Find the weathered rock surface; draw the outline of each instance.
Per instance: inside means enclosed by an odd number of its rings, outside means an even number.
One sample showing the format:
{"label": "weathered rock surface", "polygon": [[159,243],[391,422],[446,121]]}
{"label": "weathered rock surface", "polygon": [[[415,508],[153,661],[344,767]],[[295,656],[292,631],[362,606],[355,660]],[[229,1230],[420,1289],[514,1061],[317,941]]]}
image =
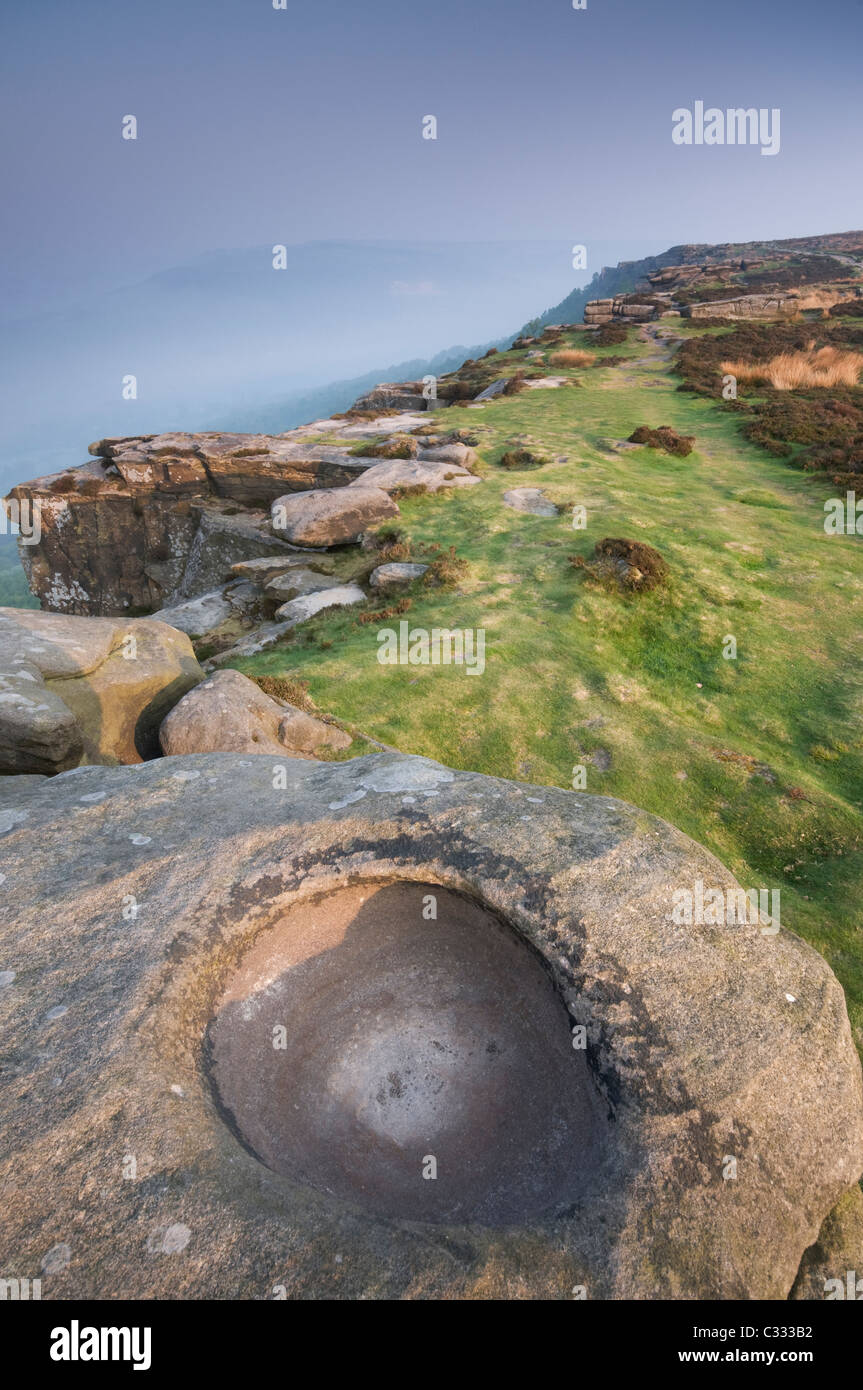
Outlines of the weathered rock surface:
{"label": "weathered rock surface", "polygon": [[168,715],[161,725],[160,740],[163,752],[171,756],[196,753],[235,752],[312,757],[322,747],[347,748],[353,739],[336,727],[279,699],[267,695],[249,678],[233,669],[217,672],[185,696]]}
{"label": "weathered rock surface", "polygon": [[[673,892],[702,881],[729,891],[735,882],[713,857],[664,822],[609,798],[510,783],[391,753],[336,764],[211,753],[125,768],[85,768],[28,784],[0,817],[0,969],[15,976],[0,993],[4,1218],[0,1230],[0,1269],[34,1273],[57,1242],[69,1245],[68,1263],[43,1278],[43,1298],[273,1298],[281,1285],[290,1298],[570,1298],[577,1284],[592,1298],[785,1298],[826,1217],[863,1170],[863,1095],[841,988],[824,960],[790,932],[764,936],[757,926],[678,926],[672,918]],[[457,1220],[423,1209],[425,1156],[455,1152],[451,1126],[476,1137],[482,1173],[507,1172],[523,1111],[497,1120],[493,1145],[482,1080],[528,1056],[503,1025],[496,946],[464,917],[473,968],[451,972],[444,1002],[436,979],[402,969],[381,1030],[363,1004],[380,988],[376,956],[362,952],[363,914],[343,919],[356,971],[339,971],[339,934],[320,945],[278,927],[293,908],[340,916],[345,884],[374,891],[402,882],[447,890],[493,913],[508,939],[524,938],[540,955],[573,1027],[572,1085],[595,1093],[583,1142],[566,1145],[562,1187],[540,1211],[503,1182],[497,1196],[516,1207],[500,1225],[482,1198]],[[279,1173],[258,1158],[248,1132],[273,1098],[251,1086],[242,1143],[218,1104],[211,1045],[233,988],[248,1004],[247,1039],[278,1073],[266,1005],[271,989],[333,964],[323,1009],[350,1045],[333,1054],[325,1027],[312,1033],[295,1132],[313,1142],[321,1103],[364,1135],[363,1151],[338,1150],[349,1180],[397,1165],[399,1209],[388,1218],[333,1193],[313,1167]],[[440,1102],[420,1085],[442,1037],[457,1043]],[[444,980],[446,959],[433,951],[435,920],[420,934],[406,906],[405,924]],[[290,1015],[279,1017],[291,1056],[299,1046]],[[553,1107],[536,1130],[537,1152],[555,1125]],[[414,1174],[418,1220],[404,1219]],[[439,1182],[459,1185],[456,1172],[441,1164]],[[728,1154],[737,1160],[737,1180],[724,1181]],[[558,1047],[544,1024],[536,1046]],[[450,918],[441,892],[442,942]],[[480,1048],[460,1045],[473,1026]]]}
{"label": "weathered rock surface", "polygon": [[325,491],[315,490],[279,497],[272,506],[273,529],[279,535],[296,544],[323,547],[357,541],[368,527],[400,513],[398,507],[381,488],[359,485]]}
{"label": "weathered rock surface", "polygon": [[0,771],[44,773],[63,770],[78,763],[135,763],[158,754],[158,728],[167,711],[204,677],[186,635],[162,622],[143,619],[133,620],[87,619],[30,610],[1,608],[0,623]]}
{"label": "weathered rock surface", "polygon": [[349,485],[348,492],[373,486],[389,493],[405,487],[422,486],[432,493],[441,488],[471,486],[482,480],[461,466],[450,463],[409,459],[394,459],[379,462],[371,466],[363,478]]}
{"label": "weathered rock surface", "polygon": [[383,591],[403,587],[424,574],[429,567],[423,564],[406,562],[389,562],[375,568],[371,574],[369,580],[370,586],[374,589]]}
{"label": "weathered rock surface", "polygon": [[356,584],[334,586],[331,585],[322,591],[312,592],[284,603],[276,611],[274,617],[278,623],[293,627],[307,620],[325,608],[337,606],[350,606],[363,601],[366,596],[363,590]]}
{"label": "weathered rock surface", "polygon": [[838,1301],[851,1298],[855,1301],[863,1300],[863,1192],[858,1184],[843,1196],[824,1221],[816,1242],[805,1252],[790,1298],[797,1300],[823,1300]]}

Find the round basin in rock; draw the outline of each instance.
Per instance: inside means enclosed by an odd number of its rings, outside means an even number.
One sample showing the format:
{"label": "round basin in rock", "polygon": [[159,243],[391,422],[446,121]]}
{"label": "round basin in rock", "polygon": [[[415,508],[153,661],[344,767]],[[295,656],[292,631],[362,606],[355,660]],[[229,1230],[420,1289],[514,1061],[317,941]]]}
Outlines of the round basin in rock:
{"label": "round basin in rock", "polygon": [[[746,897],[715,857],[660,819],[609,797],[506,781],[387,751],[334,763],[233,752],[164,757],[135,767],[86,766],[49,778],[0,778],[0,1070],[12,1083],[0,1089],[0,1189],[8,1195],[0,1224],[0,1271],[38,1271],[56,1244],[70,1248],[69,1263],[44,1273],[43,1299],[573,1299],[738,1299],[786,1298],[826,1219],[863,1170],[863,1085],[841,987],[825,961],[786,927],[745,920],[680,918],[680,900]],[[437,917],[421,911],[436,896]]]}
{"label": "round basin in rock", "polygon": [[515,1222],[575,1201],[593,1170],[604,1124],[583,1051],[573,1050],[569,1015],[539,956],[499,919],[467,898],[440,886],[404,882],[350,887],[295,906],[255,943],[231,979],[209,1031],[214,1083],[222,1105],[246,1145],[271,1169],[348,1200],[380,1216],[426,1221]]}

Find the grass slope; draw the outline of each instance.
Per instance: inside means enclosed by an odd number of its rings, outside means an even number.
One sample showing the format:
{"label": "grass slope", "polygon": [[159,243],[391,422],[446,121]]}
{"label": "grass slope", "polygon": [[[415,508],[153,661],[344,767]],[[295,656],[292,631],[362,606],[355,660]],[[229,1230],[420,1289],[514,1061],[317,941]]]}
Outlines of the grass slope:
{"label": "grass slope", "polygon": [[[823,502],[834,491],[827,479],[804,475],[741,437],[738,419],[709,401],[679,393],[666,344],[632,335],[628,344],[604,354],[630,358],[618,366],[554,371],[581,383],[499,398],[482,409],[450,408],[445,427],[470,429],[479,437],[484,483],[476,488],[401,500],[401,525],[415,546],[437,542],[470,562],[469,576],[450,592],[413,590],[411,625],[485,628],[486,671],[477,677],[458,667],[381,666],[376,657],[379,624],[359,625],[355,609],[323,614],[285,644],[239,666],[248,673],[298,676],[320,707],[388,744],[459,767],[535,783],[569,787],[575,764],[587,765],[587,791],[621,797],[664,817],[710,848],[747,887],[781,887],[783,924],[807,938],[829,961],[846,989],[857,1043],[863,1045],[863,691],[858,642],[863,625],[863,544],[855,537],[825,535]],[[568,562],[606,535],[648,541],[670,564],[668,588],[627,598],[598,589]],[[664,425],[697,438],[692,455],[680,459],[646,447],[618,450],[602,440],[624,440],[638,425]],[[538,485],[567,510],[551,520],[509,510],[501,500],[507,488]],[[523,473],[498,468],[495,461],[515,438],[550,461]],[[587,506],[587,530],[573,530],[570,508]],[[679,335],[702,331],[685,320],[664,325]],[[496,359],[502,368],[526,362],[514,351]],[[722,657],[728,636],[737,639],[737,660]],[[572,334],[563,345],[583,347],[584,335]]]}

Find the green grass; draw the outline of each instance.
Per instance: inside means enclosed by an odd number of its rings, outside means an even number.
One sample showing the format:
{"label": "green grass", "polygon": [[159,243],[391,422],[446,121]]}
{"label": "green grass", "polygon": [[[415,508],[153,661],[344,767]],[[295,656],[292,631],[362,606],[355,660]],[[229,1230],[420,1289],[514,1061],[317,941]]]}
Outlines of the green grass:
{"label": "green grass", "polygon": [[[823,504],[831,484],[801,473],[742,439],[736,418],[709,402],[676,391],[678,380],[654,347],[633,339],[618,351],[636,359],[612,368],[549,370],[579,380],[581,389],[527,391],[474,410],[458,406],[444,412],[446,428],[466,427],[480,436],[482,486],[402,501],[400,524],[414,544],[451,546],[471,564],[468,577],[452,592],[412,590],[411,625],[485,628],[487,670],[479,677],[453,667],[387,667],[377,664],[376,625],[360,626],[355,609],[322,614],[287,643],[239,666],[250,674],[293,674],[305,680],[319,707],[388,744],[447,763],[517,780],[569,787],[574,764],[587,765],[587,791],[615,795],[661,815],[711,849],[747,887],[781,887],[783,924],[805,937],[828,959],[845,987],[858,1045],[863,1041],[863,678],[859,654],[863,617],[863,541],[823,533]],[[660,550],[672,569],[666,590],[626,598],[597,589],[568,562],[607,534],[643,540]],[[501,503],[504,490],[539,485],[561,506],[586,505],[587,530],[572,530],[570,511],[552,520],[511,511]],[[683,460],[646,447],[615,452],[598,440],[624,439],[642,423],[696,435],[695,451]],[[551,460],[541,469],[502,471],[493,462],[513,438]],[[721,656],[726,637],[737,639],[737,660]],[[664,326],[690,334],[693,325],[675,319]],[[510,352],[498,359],[505,368],[524,355]],[[347,568],[360,562],[355,552],[340,563]]]}

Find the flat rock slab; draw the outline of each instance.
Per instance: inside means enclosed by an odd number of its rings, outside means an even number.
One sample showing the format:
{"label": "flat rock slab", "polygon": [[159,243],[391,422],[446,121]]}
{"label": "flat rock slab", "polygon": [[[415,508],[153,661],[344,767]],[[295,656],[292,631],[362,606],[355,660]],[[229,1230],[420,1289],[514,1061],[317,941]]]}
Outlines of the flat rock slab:
{"label": "flat rock slab", "polygon": [[356,583],[326,588],[322,591],[310,593],[293,599],[283,604],[276,610],[275,617],[278,622],[292,628],[307,620],[326,608],[336,606],[349,606],[364,601],[366,594]]}
{"label": "flat rock slab", "polygon": [[287,573],[290,569],[309,567],[310,560],[314,559],[317,570],[324,570],[328,565],[331,570],[333,562],[322,557],[314,550],[306,550],[289,556],[282,555],[238,562],[231,567],[231,571],[234,576],[265,586],[269,581],[279,575]]}
{"label": "flat rock slab", "polygon": [[506,491],[503,496],[503,501],[505,505],[516,511],[526,512],[545,517],[556,517],[559,513],[558,507],[548,499],[542,489],[529,487],[520,487]]}
{"label": "flat rock slab", "polygon": [[285,437],[296,438],[310,435],[331,433],[340,438],[353,439],[408,432],[429,423],[429,414],[422,412],[401,412],[394,415],[379,416],[365,420],[354,420],[326,418],[299,427]]}
{"label": "flat rock slab", "polygon": [[371,466],[360,480],[349,485],[349,491],[363,487],[375,487],[390,493],[406,487],[423,486],[430,492],[435,492],[441,488],[471,486],[481,482],[480,478],[461,466],[446,462],[424,461],[417,459],[395,459],[381,461]]}
{"label": "flat rock slab", "polygon": [[[43,1275],[43,1298],[568,1298],[579,1284],[590,1298],[785,1298],[826,1217],[863,1170],[863,1094],[841,988],[823,958],[788,931],[766,934],[756,925],[678,925],[673,894],[701,882],[731,893],[735,882],[715,858],[664,822],[610,798],[507,782],[392,753],[337,764],[214,753],[122,768],[83,768],[0,795],[0,972],[1,1121],[4,1219],[0,1229],[0,1269]],[[539,1105],[546,1066],[564,1066],[554,1008],[530,1042],[508,1003],[514,980],[487,918],[493,917],[509,945],[533,952],[568,1016],[570,1068],[554,1088],[564,1106],[589,1093],[592,1117],[564,1146],[563,1171],[549,1157],[551,1182],[501,1216],[476,1170],[465,1171],[450,1129],[463,1117],[461,1145],[475,1143],[487,1176],[499,1143],[502,1174],[518,1174],[519,1088],[496,1140],[482,1132],[483,1096],[497,1064],[533,1069]],[[273,1119],[272,1096],[255,1082],[256,1067],[278,1068],[274,1053],[303,1060],[294,1131],[304,1153],[278,1157],[253,1130]],[[228,1115],[213,1046],[232,988],[240,1005],[234,1041],[251,1061],[242,1115]],[[338,1187],[314,1166],[321,1104],[363,1140],[329,1155],[342,1166]],[[401,885],[393,916],[371,914],[368,936],[341,894]],[[405,930],[385,1017],[376,1025],[375,991],[399,915]],[[269,982],[303,1003],[310,1029],[306,1054],[289,1011],[266,1012]],[[440,1181],[441,1212],[405,1218],[414,1183]],[[390,1149],[401,1195],[388,1207],[380,1147],[390,1134],[404,1138],[403,1153]],[[316,979],[325,984],[323,1015],[347,1046],[337,1047],[311,1006]],[[447,1201],[470,1183],[478,1183],[463,1212],[447,1212]],[[435,1021],[424,1005],[441,987],[449,1000]],[[533,1133],[557,1133],[541,1104]],[[420,921],[409,885],[424,886]],[[498,1194],[505,1207],[515,1191],[507,1177]]]}

